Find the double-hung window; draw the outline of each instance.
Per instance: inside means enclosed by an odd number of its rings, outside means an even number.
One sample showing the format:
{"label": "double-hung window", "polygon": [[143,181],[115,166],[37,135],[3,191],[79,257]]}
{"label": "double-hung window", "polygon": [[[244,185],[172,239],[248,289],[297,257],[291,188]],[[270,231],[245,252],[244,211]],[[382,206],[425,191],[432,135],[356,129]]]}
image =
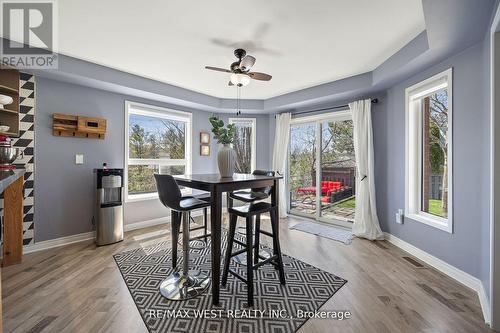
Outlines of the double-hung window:
{"label": "double-hung window", "polygon": [[256,118],[229,118],[229,124],[235,124],[236,129],[233,147],[236,153],[236,160],[235,171],[238,173],[250,173],[256,169]]}
{"label": "double-hung window", "polygon": [[450,69],[406,89],[406,178],[405,215],[410,219],[421,222],[451,233],[452,229],[452,69]]}
{"label": "double-hung window", "polygon": [[147,199],[158,197],[153,173],[178,175],[191,173],[191,135],[192,117],[191,113],[184,112],[127,101],[126,106],[125,142],[126,160],[126,195],[128,201]]}

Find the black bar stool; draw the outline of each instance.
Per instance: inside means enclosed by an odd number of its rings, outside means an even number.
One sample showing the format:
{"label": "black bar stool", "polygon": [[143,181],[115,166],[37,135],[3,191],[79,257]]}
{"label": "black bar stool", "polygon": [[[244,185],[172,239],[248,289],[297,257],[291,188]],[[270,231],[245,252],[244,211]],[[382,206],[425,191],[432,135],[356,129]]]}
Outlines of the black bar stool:
{"label": "black bar stool", "polygon": [[[269,198],[271,191],[271,187],[266,187],[262,188],[254,188],[247,190],[232,192],[229,193],[228,208],[233,207],[233,200],[237,200],[246,203],[254,203]],[[260,229],[260,214],[256,216],[255,229],[255,243],[259,245],[260,233],[256,231]],[[254,175],[269,176],[275,176],[275,171],[259,170],[255,170],[251,173]],[[234,257],[233,256],[233,260],[242,265],[246,265],[246,253],[242,253]],[[261,248],[259,251],[260,256],[266,259],[271,258],[271,253]],[[246,232],[245,227],[240,227],[238,233],[241,234],[245,234]],[[255,263],[257,263],[260,257],[254,256]]]}
{"label": "black bar stool", "polygon": [[[184,300],[196,297],[208,290],[211,281],[207,274],[200,271],[189,270],[189,237],[190,215],[192,210],[204,208],[209,206],[210,202],[198,199],[194,197],[188,196],[183,197],[178,185],[172,175],[154,174],[158,190],[159,198],[163,205],[182,215],[183,235],[183,266],[182,273],[175,271],[160,283],[160,293],[169,300]],[[173,232],[178,232],[179,228],[173,226]],[[173,250],[177,248],[173,246]]]}
{"label": "black bar stool", "polygon": [[[263,188],[254,188],[247,190],[232,192],[229,193],[229,197],[230,199],[242,201],[246,203],[251,203],[262,200],[267,199],[269,196],[271,191],[271,187],[265,187]],[[259,170],[255,170],[251,173],[254,175],[267,176],[271,177],[275,175],[274,171]],[[231,203],[232,206],[232,202]]]}
{"label": "black bar stool", "polygon": [[[223,273],[221,282],[222,286],[226,286],[229,273],[247,284],[247,303],[248,307],[252,307],[254,303],[253,296],[253,270],[257,269],[261,266],[267,264],[273,264],[278,270],[281,285],[285,283],[285,277],[279,239],[275,237],[278,226],[278,219],[276,215],[277,209],[269,203],[263,202],[259,202],[239,207],[229,208],[230,219],[229,224],[228,242],[226,250]],[[253,244],[253,217],[260,217],[260,214],[270,212],[272,231],[271,233],[256,228],[256,241],[257,235],[261,233],[273,238],[273,250],[274,254],[268,258],[259,255],[259,243]],[[245,278],[236,272],[230,269],[231,258],[246,252],[246,268],[247,273]],[[246,220],[246,241],[245,243],[235,239],[235,234],[237,218],[243,216]],[[233,253],[232,249],[234,243],[238,244],[244,248]],[[252,260],[255,255],[256,261]]]}
{"label": "black bar stool", "polygon": [[[206,206],[203,210],[203,223],[201,226],[197,226],[191,227],[192,224],[197,225],[197,224],[192,216],[190,216],[190,226],[189,233],[199,230],[203,230],[203,234],[189,238],[190,244],[190,248],[195,249],[205,249],[208,245],[207,238],[211,236],[208,232],[208,209]],[[206,192],[206,193],[193,194],[191,197],[205,201],[209,202],[211,201],[211,197],[210,193]],[[179,234],[183,234],[183,229],[180,229]],[[180,219],[180,215],[178,218]]]}

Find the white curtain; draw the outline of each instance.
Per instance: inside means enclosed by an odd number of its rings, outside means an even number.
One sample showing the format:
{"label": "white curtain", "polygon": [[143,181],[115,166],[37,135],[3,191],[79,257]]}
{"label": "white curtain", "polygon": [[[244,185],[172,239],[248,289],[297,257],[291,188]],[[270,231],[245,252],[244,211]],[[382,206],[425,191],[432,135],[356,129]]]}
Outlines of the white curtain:
{"label": "white curtain", "polygon": [[[272,166],[273,170],[278,172],[285,178],[285,172],[288,148],[289,143],[291,115],[290,113],[276,114],[276,123],[274,143]],[[279,213],[281,219],[287,217],[287,198],[285,182],[284,179],[280,181],[279,194]]]}
{"label": "white curtain", "polygon": [[357,165],[356,192],[355,207],[355,216],[352,230],[354,235],[372,240],[385,238],[380,227],[376,209],[375,187],[374,176],[374,164],[373,141],[371,113],[371,100],[367,99],[349,103],[349,107],[352,115],[355,156]]}

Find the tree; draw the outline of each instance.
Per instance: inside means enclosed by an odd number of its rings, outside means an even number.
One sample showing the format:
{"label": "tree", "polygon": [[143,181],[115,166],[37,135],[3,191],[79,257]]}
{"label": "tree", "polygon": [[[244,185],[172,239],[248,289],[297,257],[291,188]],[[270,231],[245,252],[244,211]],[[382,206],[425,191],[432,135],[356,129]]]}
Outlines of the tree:
{"label": "tree", "polygon": [[161,132],[161,147],[163,151],[169,158],[174,159],[185,159],[185,127],[184,123],[173,121],[163,120],[164,131]]}
{"label": "tree", "polygon": [[339,121],[337,122],[328,122],[328,126],[323,129],[322,158],[322,163],[336,161],[342,161],[355,160],[355,155],[353,141],[353,126],[352,121]]}
{"label": "tree", "polygon": [[315,168],[316,144],[315,125],[300,125],[298,126],[292,126],[290,136],[290,171],[291,185],[294,189],[299,187],[312,186],[313,182],[312,175]]}
{"label": "tree", "polygon": [[138,124],[134,124],[131,129],[129,140],[129,148],[130,152],[129,156],[132,158],[146,158],[149,147],[147,140],[147,135],[145,129]]}
{"label": "tree", "polygon": [[247,126],[242,126],[237,126],[234,135],[233,148],[235,151],[236,159],[235,168],[237,173],[251,173],[251,146],[252,128]]}
{"label": "tree", "polygon": [[[138,124],[134,124],[130,129],[129,144],[129,156],[132,158],[149,158],[151,150],[151,145],[149,141],[149,133],[142,127]],[[133,166],[129,166],[128,172],[129,180],[129,191],[132,193],[140,193],[149,192],[154,184],[150,180],[153,176],[154,170],[148,169],[148,166],[142,165],[135,165]]]}
{"label": "tree", "polygon": [[[290,153],[290,180],[292,189],[296,189],[300,187],[312,186],[315,184],[316,170],[316,148],[317,140],[315,124],[291,126]],[[334,162],[338,162],[355,161],[355,157],[353,141],[353,126],[352,121],[331,121],[321,123],[321,149],[320,153],[321,159],[321,168]]]}
{"label": "tree", "polygon": [[442,214],[447,217],[448,213],[448,99],[447,90],[442,90],[433,94],[429,97],[430,101],[430,128],[429,132],[430,158],[431,170],[442,173]]}
{"label": "tree", "polygon": [[[143,127],[138,123],[132,125],[129,130],[129,154],[130,158],[139,159],[158,159],[162,158],[181,159],[185,159],[185,127],[184,123],[170,120],[161,120],[159,126],[147,129]],[[153,175],[156,172],[166,172],[178,174],[185,172],[183,167],[178,166],[164,167],[160,169],[157,163],[152,165],[130,165],[128,168],[128,184],[130,193],[146,193],[155,191],[155,183]]]}

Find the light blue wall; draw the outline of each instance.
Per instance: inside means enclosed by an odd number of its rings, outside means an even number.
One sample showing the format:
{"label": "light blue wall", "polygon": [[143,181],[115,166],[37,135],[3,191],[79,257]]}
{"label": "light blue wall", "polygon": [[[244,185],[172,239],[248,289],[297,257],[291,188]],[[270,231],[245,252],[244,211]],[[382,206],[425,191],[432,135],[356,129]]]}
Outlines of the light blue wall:
{"label": "light blue wall", "polygon": [[[379,97],[381,103],[373,106],[373,116],[376,162],[378,211],[383,229],[467,272],[481,279],[488,288],[489,274],[489,143],[488,78],[488,45],[478,44],[434,66],[430,66],[447,55],[475,42],[477,35],[483,34],[488,21],[483,18],[491,14],[492,1],[477,2],[470,0],[461,1],[460,9],[452,0],[434,2],[424,0],[424,7],[433,8],[439,4],[450,17],[446,21],[432,9],[425,12],[430,51],[425,51],[425,42],[413,54],[416,59],[397,62],[403,66],[399,70],[387,63],[374,72],[264,101],[251,101],[252,108],[264,110],[283,110],[314,107],[304,102],[327,103],[333,106],[364,97]],[[234,101],[219,101],[209,96],[193,95],[186,91],[78,60],[64,58],[60,75],[49,71],[38,74],[46,77],[38,77],[36,134],[37,164],[35,200],[37,225],[34,238],[39,241],[90,231],[92,184],[92,170],[106,160],[110,166],[124,167],[124,100],[131,100],[169,107],[173,106],[161,102],[187,100],[184,110],[193,112],[193,131],[195,135],[201,130],[209,130],[208,113],[185,108],[206,105],[213,109],[229,107]],[[454,66],[454,172],[454,200],[455,232],[451,235],[408,219],[402,227],[394,222],[394,214],[398,208],[404,208],[404,91],[406,87],[445,69]],[[51,117],[53,112],[101,116],[108,119],[109,129],[105,141],[53,137],[51,133]],[[274,115],[259,115],[257,125],[257,168],[270,168],[274,131]],[[147,202],[129,203],[126,207],[126,222],[130,223],[162,217],[166,212],[156,199]],[[207,158],[198,156],[198,142],[193,140],[193,172],[216,172],[215,153],[217,149],[212,145],[213,156]],[[75,166],[74,153],[83,153],[87,161],[83,166]],[[107,91],[80,86],[68,82],[93,86]],[[405,52],[387,60],[392,63]],[[67,83],[55,81],[51,78],[56,78]]]}
{"label": "light blue wall", "polygon": [[[385,91],[375,92],[365,96],[352,96],[350,100],[370,97],[379,99],[379,103],[372,105],[374,140],[377,208],[382,229],[407,242],[482,280],[487,293],[489,289],[490,183],[490,121],[489,96],[489,49],[487,41],[483,41],[397,84]],[[405,89],[410,86],[447,69],[453,66],[453,131],[453,162],[454,182],[453,194],[454,232],[451,234],[406,218],[403,226],[395,223],[395,214],[398,209],[404,209],[405,177]],[[345,104],[348,100],[339,100],[333,103],[319,105],[311,109]],[[275,136],[271,132],[270,139]]]}
{"label": "light blue wall", "polygon": [[[38,77],[36,81],[37,86],[36,105],[36,168],[35,215],[36,223],[35,238],[37,242],[91,231],[93,183],[93,169],[101,167],[103,162],[107,162],[108,166],[122,168],[124,164],[125,112],[125,101],[129,100],[192,112],[193,116],[193,173],[217,173],[216,157],[218,146],[212,139],[211,157],[203,157],[199,155],[199,131],[209,132],[211,128],[208,119],[211,113],[203,111],[181,108],[158,102],[152,102],[147,100]],[[102,117],[107,119],[108,128],[105,140],[85,139],[56,137],[52,135],[52,113],[63,113]],[[157,199],[146,201],[127,203],[125,207],[125,222],[130,223],[148,220],[166,216],[166,210]],[[269,116],[242,114],[243,117],[257,117],[257,168],[269,168]],[[74,162],[76,153],[84,155],[85,164],[76,166]],[[225,120],[233,114],[218,114]]]}
{"label": "light blue wall", "polygon": [[[489,177],[490,150],[489,135],[489,109],[485,99],[485,90],[490,88],[486,86],[484,44],[480,43],[415,76],[389,89],[373,113],[376,186],[378,212],[382,229],[472,275],[484,279],[489,269],[489,256],[485,252],[488,246],[485,239],[489,232],[489,202],[490,198]],[[406,218],[403,226],[395,223],[395,214],[399,208],[404,210],[405,176],[405,88],[451,67],[453,69],[453,230],[451,234]]]}

